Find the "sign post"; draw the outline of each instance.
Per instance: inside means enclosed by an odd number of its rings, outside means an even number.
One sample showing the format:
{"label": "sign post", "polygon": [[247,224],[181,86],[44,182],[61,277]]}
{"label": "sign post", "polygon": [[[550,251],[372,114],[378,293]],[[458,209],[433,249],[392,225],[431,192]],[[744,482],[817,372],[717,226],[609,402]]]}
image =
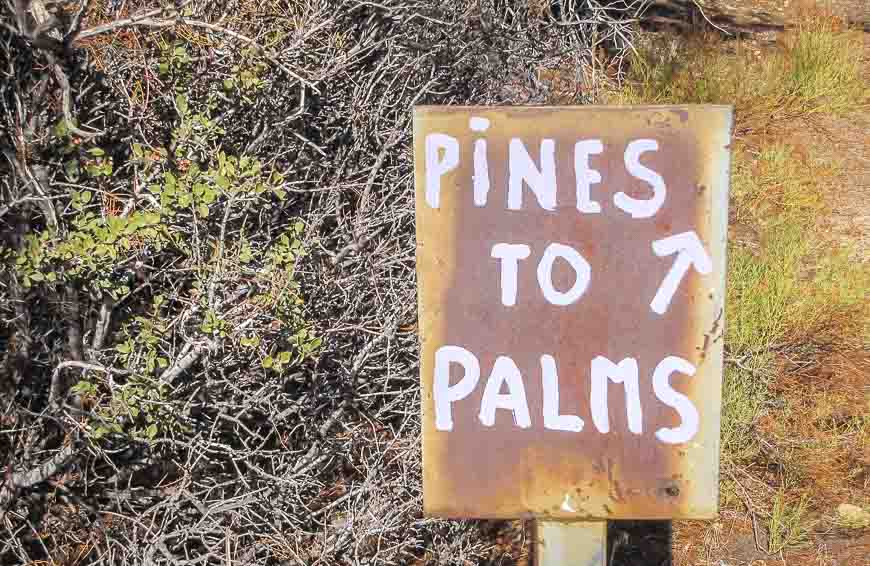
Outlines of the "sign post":
{"label": "sign post", "polygon": [[605,566],[607,561],[607,523],[602,521],[598,522],[560,522],[536,520],[534,525],[535,531],[535,554],[536,566],[563,566],[575,564],[585,566]]}
{"label": "sign post", "polygon": [[414,140],[423,432],[424,508],[426,515],[449,518],[536,518],[539,564],[605,564],[607,519],[709,519],[717,514],[722,347],[731,108],[720,106],[640,107],[423,107],[414,109]]}

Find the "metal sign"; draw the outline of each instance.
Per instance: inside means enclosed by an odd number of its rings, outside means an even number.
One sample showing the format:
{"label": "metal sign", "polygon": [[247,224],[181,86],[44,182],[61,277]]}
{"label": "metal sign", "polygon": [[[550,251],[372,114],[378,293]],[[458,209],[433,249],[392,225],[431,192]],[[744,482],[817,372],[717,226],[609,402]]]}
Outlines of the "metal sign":
{"label": "metal sign", "polygon": [[414,134],[423,432],[424,504],[427,515],[446,517],[536,517],[560,519],[665,518],[711,518],[717,511],[718,469],[727,202],[731,108],[719,106],[551,108],[417,107],[414,114]]}

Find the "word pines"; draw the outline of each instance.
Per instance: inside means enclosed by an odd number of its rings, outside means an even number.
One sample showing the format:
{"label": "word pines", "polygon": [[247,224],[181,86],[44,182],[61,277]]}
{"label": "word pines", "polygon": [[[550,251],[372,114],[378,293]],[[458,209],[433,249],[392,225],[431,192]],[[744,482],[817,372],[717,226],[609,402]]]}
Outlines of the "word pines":
{"label": "word pines", "polygon": [[[524,187],[528,187],[539,207],[547,211],[555,211],[558,203],[556,140],[547,138],[541,139],[533,157],[526,143],[520,137],[512,137],[508,144],[508,182],[506,194],[506,209],[518,211],[527,206]],[[661,175],[641,163],[641,155],[659,150],[658,141],[651,139],[636,139],[629,142],[622,151],[624,166],[629,175],[649,185],[652,194],[648,199],[637,199],[620,190],[613,195],[613,205],[634,219],[651,218],[665,203],[667,188]],[[459,166],[461,153],[459,140],[449,135],[435,132],[425,136],[425,199],[428,206],[435,209],[440,208],[441,181],[443,176]],[[586,139],[575,142],[573,150],[573,167],[575,179],[575,200],[577,212],[584,214],[601,214],[602,203],[592,197],[593,186],[604,182],[601,173],[590,166],[590,156],[603,154],[606,149],[601,139]],[[474,207],[488,206],[491,185],[486,137],[478,137],[474,139],[472,189]],[[473,116],[469,121],[471,130],[483,135],[490,126],[490,120]]]}

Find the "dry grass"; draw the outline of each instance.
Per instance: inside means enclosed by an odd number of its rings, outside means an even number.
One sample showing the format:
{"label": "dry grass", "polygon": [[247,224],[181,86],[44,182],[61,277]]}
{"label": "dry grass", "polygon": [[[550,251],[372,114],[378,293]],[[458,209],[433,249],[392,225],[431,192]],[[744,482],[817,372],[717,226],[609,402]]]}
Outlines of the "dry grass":
{"label": "dry grass", "polygon": [[736,132],[742,136],[750,133],[769,132],[773,127],[812,113],[824,112],[843,113],[868,102],[867,91],[860,72],[860,63],[854,53],[861,48],[861,34],[843,28],[842,22],[829,14],[804,12],[798,24],[784,36],[783,42],[774,48],[738,41],[727,42],[717,36],[707,34],[684,38],[651,36],[638,50],[633,61],[626,86],[610,97],[619,103],[733,104],[736,112]]}
{"label": "dry grass", "polygon": [[627,86],[606,98],[619,103],[682,104],[707,103],[734,104],[736,119],[731,204],[726,349],[728,358],[723,388],[722,457],[722,519],[712,524],[676,526],[674,556],[680,564],[719,564],[722,558],[745,563],[777,554],[827,563],[827,553],[810,545],[824,532],[854,538],[857,533],[838,530],[835,509],[844,501],[868,509],[870,488],[870,360],[866,353],[868,339],[870,267],[849,260],[849,253],[827,233],[826,226],[842,163],[822,163],[811,158],[815,148],[799,145],[788,134],[808,116],[821,113],[844,114],[864,107],[868,99],[856,52],[861,40],[828,13],[804,7],[794,27],[772,48],[702,36],[688,39],[656,38],[643,45],[632,65]]}
{"label": "dry grass", "polygon": [[760,434],[781,453],[788,465],[790,477],[795,483],[793,491],[812,493],[814,508],[831,511],[844,501],[866,506],[870,501],[870,418],[868,414],[868,398],[859,394],[870,386],[870,357],[861,352],[843,352],[830,355],[806,368],[782,372],[772,388],[783,401],[782,406],[770,412],[758,423]]}
{"label": "dry grass", "polygon": [[774,397],[769,386],[784,366],[780,363],[784,356],[799,356],[813,358],[823,351],[833,349],[855,350],[861,346],[868,313],[865,297],[870,274],[866,267],[849,263],[846,252],[835,248],[820,229],[827,210],[825,195],[836,170],[826,165],[812,165],[787,146],[773,145],[758,152],[737,151],[732,187],[732,232],[729,271],[728,327],[726,344],[729,355],[723,394],[723,439],[725,462],[744,462],[759,451],[758,443],[750,441],[753,428],[767,403]]}

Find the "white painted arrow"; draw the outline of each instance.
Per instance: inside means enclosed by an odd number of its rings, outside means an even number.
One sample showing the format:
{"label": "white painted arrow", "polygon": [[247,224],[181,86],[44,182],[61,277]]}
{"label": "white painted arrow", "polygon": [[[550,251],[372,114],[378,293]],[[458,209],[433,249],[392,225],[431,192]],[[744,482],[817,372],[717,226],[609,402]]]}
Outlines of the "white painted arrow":
{"label": "white painted arrow", "polygon": [[712,261],[695,231],[688,231],[651,242],[655,254],[660,257],[664,257],[677,253],[677,258],[664,279],[650,305],[651,309],[660,315],[665,313],[680,283],[692,265],[700,274],[708,274],[712,272]]}

